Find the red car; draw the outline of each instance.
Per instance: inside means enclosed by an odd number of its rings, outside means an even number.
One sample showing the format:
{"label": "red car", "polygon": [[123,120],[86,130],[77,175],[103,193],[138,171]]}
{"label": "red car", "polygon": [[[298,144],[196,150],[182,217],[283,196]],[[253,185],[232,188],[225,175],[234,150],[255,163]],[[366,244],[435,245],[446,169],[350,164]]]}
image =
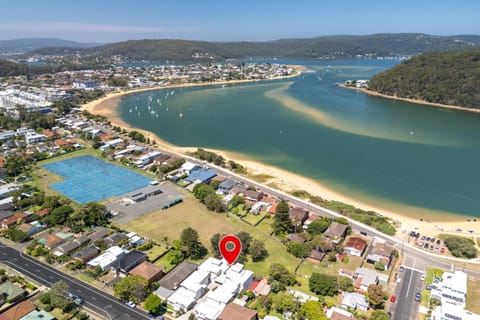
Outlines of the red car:
{"label": "red car", "polygon": [[396,299],[396,296],[394,295],[393,294],[390,298],[390,302],[393,303],[395,303]]}
{"label": "red car", "polygon": [[445,248],[443,246],[440,250],[440,253],[444,254],[443,253],[445,252]]}

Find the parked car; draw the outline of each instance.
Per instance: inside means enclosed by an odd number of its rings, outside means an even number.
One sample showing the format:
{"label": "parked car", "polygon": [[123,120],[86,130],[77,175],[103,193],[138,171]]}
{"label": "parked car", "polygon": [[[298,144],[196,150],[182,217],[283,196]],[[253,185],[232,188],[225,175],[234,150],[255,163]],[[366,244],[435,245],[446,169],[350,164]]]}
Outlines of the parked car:
{"label": "parked car", "polygon": [[131,301],[127,301],[129,302],[125,302],[127,303],[125,304],[131,308],[135,308],[136,306],[137,305],[133,302]]}
{"label": "parked car", "polygon": [[361,231],[360,234],[364,236],[367,236],[367,232],[363,231]]}
{"label": "parked car", "polygon": [[421,295],[418,291],[415,295],[415,301],[420,302],[421,300]]}
{"label": "parked car", "polygon": [[422,274],[420,278],[421,281],[424,281],[425,279],[425,274]]}
{"label": "parked car", "polygon": [[393,303],[397,302],[396,301],[396,296],[394,295],[393,294],[390,298],[390,302]]}
{"label": "parked car", "polygon": [[445,248],[443,246],[440,250],[440,253],[444,254],[443,253],[445,252]]}

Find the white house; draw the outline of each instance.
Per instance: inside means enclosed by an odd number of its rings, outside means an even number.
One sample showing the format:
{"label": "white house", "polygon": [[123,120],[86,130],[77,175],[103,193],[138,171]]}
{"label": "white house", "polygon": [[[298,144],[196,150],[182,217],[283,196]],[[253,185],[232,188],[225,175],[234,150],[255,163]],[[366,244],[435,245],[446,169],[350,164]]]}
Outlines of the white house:
{"label": "white house", "polygon": [[190,175],[192,172],[201,168],[200,166],[194,163],[187,161],[184,163],[183,163],[179,170],[180,175],[181,174],[185,174]]}
{"label": "white house", "polygon": [[198,267],[198,270],[201,271],[208,272],[210,275],[210,279],[213,281],[219,276],[229,269],[229,267],[225,260],[222,260],[211,257],[210,257]]}
{"label": "white house", "polygon": [[465,307],[466,298],[467,292],[467,274],[461,271],[456,271],[454,272],[445,272],[442,277],[442,280],[439,286],[431,290],[431,298],[437,299],[443,303],[445,301],[455,304],[463,308]]}
{"label": "white house", "polygon": [[94,268],[98,266],[104,271],[114,265],[120,259],[124,256],[125,252],[123,249],[117,246],[113,246],[109,248],[101,255],[88,262],[87,265]]}
{"label": "white house", "polygon": [[194,310],[195,318],[195,319],[202,320],[216,320],[221,313],[225,307],[225,304],[216,302],[208,299],[204,301],[203,301],[196,306]]}
{"label": "white house", "polygon": [[47,138],[48,137],[42,134],[32,133],[28,133],[25,135],[25,139],[28,145],[29,144],[38,143],[38,142],[45,141]]}
{"label": "white house", "polygon": [[367,311],[369,307],[369,303],[367,301],[365,296],[361,294],[354,292],[352,293],[346,293],[343,298],[342,303],[342,307],[354,309],[358,309],[362,310]]}

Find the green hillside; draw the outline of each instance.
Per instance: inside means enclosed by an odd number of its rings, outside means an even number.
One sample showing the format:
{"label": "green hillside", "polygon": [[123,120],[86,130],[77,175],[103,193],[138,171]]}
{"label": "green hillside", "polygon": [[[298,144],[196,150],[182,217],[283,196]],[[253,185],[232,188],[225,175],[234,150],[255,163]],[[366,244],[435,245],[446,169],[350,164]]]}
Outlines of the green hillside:
{"label": "green hillside", "polygon": [[480,50],[470,50],[462,52],[445,52],[427,53],[417,56],[373,77],[369,83],[369,89],[383,94],[405,98],[424,100],[430,102],[480,109]]}

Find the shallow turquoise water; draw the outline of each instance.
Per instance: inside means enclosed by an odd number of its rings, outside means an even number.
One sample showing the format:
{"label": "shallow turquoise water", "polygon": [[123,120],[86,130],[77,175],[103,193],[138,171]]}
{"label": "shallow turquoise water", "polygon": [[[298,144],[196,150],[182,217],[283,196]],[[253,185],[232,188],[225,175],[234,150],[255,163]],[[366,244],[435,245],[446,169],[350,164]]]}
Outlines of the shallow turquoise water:
{"label": "shallow turquoise water", "polygon": [[255,160],[311,178],[335,191],[364,202],[392,210],[406,206],[480,217],[480,194],[477,165],[480,158],[480,116],[475,114],[446,110],[368,96],[353,90],[342,89],[335,84],[350,79],[367,79],[376,73],[392,66],[395,62],[374,60],[327,61],[299,61],[285,60],[280,63],[302,64],[314,71],[294,78],[263,83],[161,90],[136,94],[125,97],[118,106],[121,118],[133,126],[152,131],[165,140],[176,145],[212,148],[241,153]]}

